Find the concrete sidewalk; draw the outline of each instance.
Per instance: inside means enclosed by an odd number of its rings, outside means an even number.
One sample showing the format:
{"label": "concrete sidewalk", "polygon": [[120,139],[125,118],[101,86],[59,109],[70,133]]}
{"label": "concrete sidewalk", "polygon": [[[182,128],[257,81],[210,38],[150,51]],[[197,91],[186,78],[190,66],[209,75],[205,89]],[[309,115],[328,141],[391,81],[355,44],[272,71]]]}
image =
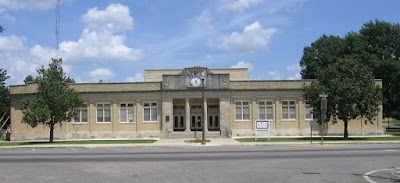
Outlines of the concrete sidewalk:
{"label": "concrete sidewalk", "polygon": [[210,142],[206,142],[206,144],[201,144],[201,142],[189,142],[194,139],[161,139],[153,143],[156,146],[239,146],[242,144],[241,143],[234,139],[230,138],[212,138],[214,139],[210,139]]}

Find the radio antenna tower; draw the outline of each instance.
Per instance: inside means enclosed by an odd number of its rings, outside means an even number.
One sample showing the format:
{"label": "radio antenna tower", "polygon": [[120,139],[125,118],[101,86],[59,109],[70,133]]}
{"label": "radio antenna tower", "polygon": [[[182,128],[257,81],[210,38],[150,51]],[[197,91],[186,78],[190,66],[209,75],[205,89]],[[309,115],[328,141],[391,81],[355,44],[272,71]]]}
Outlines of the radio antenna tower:
{"label": "radio antenna tower", "polygon": [[61,57],[59,57],[59,42],[60,26],[60,0],[55,0],[57,1],[56,6],[56,22],[55,20],[56,26],[55,34],[56,38],[56,58],[53,58],[54,61],[54,59],[57,60],[61,60]]}

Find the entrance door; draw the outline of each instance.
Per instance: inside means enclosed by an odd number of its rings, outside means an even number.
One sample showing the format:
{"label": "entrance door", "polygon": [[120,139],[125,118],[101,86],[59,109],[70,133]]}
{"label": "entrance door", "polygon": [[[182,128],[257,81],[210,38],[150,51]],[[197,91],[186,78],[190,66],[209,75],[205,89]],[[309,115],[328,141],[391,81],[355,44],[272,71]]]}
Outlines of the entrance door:
{"label": "entrance door", "polygon": [[208,130],[211,131],[218,131],[220,130],[219,119],[219,115],[209,115],[208,124]]}
{"label": "entrance door", "polygon": [[174,109],[173,114],[174,112],[173,126],[173,130],[176,131],[185,131],[186,127],[185,122],[185,112],[184,105],[174,105]]}
{"label": "entrance door", "polygon": [[190,127],[191,131],[201,131],[202,129],[202,110],[201,105],[192,105],[191,108],[191,125]]}
{"label": "entrance door", "polygon": [[220,129],[219,112],[219,105],[209,105],[208,108],[208,130],[211,131],[219,131]]}

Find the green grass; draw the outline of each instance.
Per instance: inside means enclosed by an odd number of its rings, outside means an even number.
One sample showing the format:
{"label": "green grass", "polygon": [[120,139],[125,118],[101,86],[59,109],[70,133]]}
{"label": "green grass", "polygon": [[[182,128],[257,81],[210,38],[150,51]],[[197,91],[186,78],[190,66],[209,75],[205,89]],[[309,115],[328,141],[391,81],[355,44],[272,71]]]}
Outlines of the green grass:
{"label": "green grass", "polygon": [[[202,139],[194,139],[196,140],[191,140],[188,142],[193,143],[201,143],[202,141]],[[211,142],[211,140],[209,139],[205,139],[205,142]]]}
{"label": "green grass", "polygon": [[152,143],[156,141],[157,140],[146,139],[144,140],[91,140],[71,141],[55,141],[52,143],[42,141],[22,142],[14,142],[4,141],[0,141],[0,146],[15,146],[34,145],[57,145],[70,144],[75,145],[94,144],[133,144]]}
{"label": "green grass", "polygon": [[400,120],[399,119],[387,118],[386,118],[383,120],[383,124],[387,124],[389,122],[391,124],[400,124]]}
{"label": "green grass", "polygon": [[[324,141],[347,141],[345,142],[352,141],[400,141],[400,136],[396,137],[350,137],[350,138],[346,140],[342,137],[324,137]],[[310,137],[302,137],[298,138],[271,138],[271,140],[268,140],[268,138],[259,138],[255,141],[255,138],[251,138],[235,139],[240,142],[311,142],[310,141]],[[313,143],[314,141],[316,142],[321,140],[321,138],[319,137],[313,137]]]}
{"label": "green grass", "polygon": [[386,129],[386,134],[395,136],[399,136],[400,138],[400,129]]}

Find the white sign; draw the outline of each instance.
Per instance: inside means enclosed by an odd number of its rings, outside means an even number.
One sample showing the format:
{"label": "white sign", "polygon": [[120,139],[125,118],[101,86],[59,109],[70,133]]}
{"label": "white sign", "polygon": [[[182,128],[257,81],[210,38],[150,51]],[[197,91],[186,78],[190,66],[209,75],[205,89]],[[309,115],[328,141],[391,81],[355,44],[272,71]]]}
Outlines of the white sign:
{"label": "white sign", "polygon": [[267,120],[265,121],[256,121],[256,129],[259,131],[268,131],[269,129],[269,121]]}
{"label": "white sign", "polygon": [[268,134],[269,141],[270,139],[270,124],[269,120],[258,120],[256,121],[255,132],[255,141],[257,141],[258,133],[261,132],[266,132],[267,130]]}

